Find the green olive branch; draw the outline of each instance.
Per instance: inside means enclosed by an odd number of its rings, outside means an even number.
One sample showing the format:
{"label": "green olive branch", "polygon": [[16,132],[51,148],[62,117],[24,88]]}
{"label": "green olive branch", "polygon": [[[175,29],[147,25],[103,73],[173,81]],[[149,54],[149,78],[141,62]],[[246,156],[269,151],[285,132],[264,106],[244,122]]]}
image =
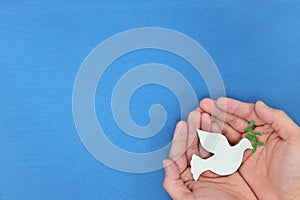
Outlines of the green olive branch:
{"label": "green olive branch", "polygon": [[251,141],[253,141],[253,146],[254,144],[252,151],[254,153],[255,153],[257,149],[257,145],[259,146],[263,146],[265,145],[261,142],[257,141],[257,136],[262,136],[262,134],[258,132],[254,132],[253,128],[255,123],[253,119],[249,124],[247,128],[243,131],[245,132],[249,132],[253,134],[246,134],[246,136],[245,137]]}

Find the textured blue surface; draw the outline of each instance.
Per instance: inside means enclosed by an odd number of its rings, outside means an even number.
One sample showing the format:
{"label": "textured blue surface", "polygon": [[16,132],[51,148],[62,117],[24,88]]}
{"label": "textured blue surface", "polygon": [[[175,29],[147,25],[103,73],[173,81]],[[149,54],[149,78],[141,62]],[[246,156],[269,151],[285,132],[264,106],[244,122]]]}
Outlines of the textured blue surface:
{"label": "textured blue surface", "polygon": [[[283,109],[299,124],[300,102],[299,86],[300,58],[300,3],[296,1],[256,1],[235,3],[237,1],[214,1],[210,3],[206,1],[146,1],[141,3],[137,1],[74,1],[70,4],[65,1],[0,1],[0,198],[5,200],[44,199],[169,199],[162,186],[163,170],[145,174],[129,174],[116,171],[105,166],[93,158],[82,145],[75,128],[72,115],[72,92],[74,80],[81,63],[91,50],[102,41],[114,34],[129,29],[147,26],[156,26],[174,29],[188,35],[198,41],[210,54],[218,66],[225,84],[227,95],[245,101],[254,102],[259,99],[266,101],[269,105]],[[169,117],[164,130],[154,137],[145,140],[135,139],[124,134],[114,133],[107,135],[114,143],[125,149],[136,152],[148,152],[159,148],[170,142],[175,124],[180,118],[178,103],[174,95],[164,88],[148,85],[135,93],[131,100],[132,117],[141,125],[148,123],[147,110],[152,103],[163,103],[168,111]],[[112,130],[116,128],[109,109],[110,103],[109,99],[111,87],[120,75],[136,65],[148,62],[156,62],[166,64],[177,69],[189,79],[200,99],[209,95],[203,80],[195,74],[191,67],[177,56],[164,52],[145,50],[120,58],[107,72],[102,81],[108,86],[98,90],[96,107],[99,119],[106,118],[103,129]]]}

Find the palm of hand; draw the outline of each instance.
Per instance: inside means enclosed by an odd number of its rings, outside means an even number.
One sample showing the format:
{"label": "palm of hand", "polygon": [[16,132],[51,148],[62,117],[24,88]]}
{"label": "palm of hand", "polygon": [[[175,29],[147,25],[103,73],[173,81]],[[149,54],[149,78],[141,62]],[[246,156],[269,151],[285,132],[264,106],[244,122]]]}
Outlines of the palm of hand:
{"label": "palm of hand", "polygon": [[[229,176],[223,177],[211,174],[210,172],[205,172],[206,175],[202,175],[196,182],[192,179],[185,180],[185,184],[188,189],[192,192],[191,194],[192,198],[187,199],[224,199],[228,200],[233,199],[255,199],[255,197],[251,190],[240,174],[241,173],[237,172]],[[190,173],[190,166],[186,170]]]}
{"label": "palm of hand", "polygon": [[276,199],[280,197],[282,193],[289,193],[289,190],[298,189],[293,187],[299,182],[300,171],[299,170],[300,165],[296,166],[294,165],[298,159],[299,164],[300,163],[300,159],[298,155],[291,153],[294,152],[300,152],[300,149],[296,150],[291,150],[291,148],[296,148],[288,142],[283,140],[276,131],[267,124],[265,124],[256,129],[263,133],[263,136],[258,139],[266,145],[264,147],[258,148],[256,153],[245,156],[245,159],[241,166],[239,170],[240,174],[241,174],[258,197],[266,199]]}

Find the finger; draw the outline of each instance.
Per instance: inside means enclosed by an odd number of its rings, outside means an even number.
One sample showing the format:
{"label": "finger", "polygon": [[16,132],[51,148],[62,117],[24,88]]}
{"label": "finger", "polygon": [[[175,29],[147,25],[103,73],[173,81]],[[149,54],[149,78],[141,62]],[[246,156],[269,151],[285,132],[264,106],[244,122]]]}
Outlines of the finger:
{"label": "finger", "polygon": [[219,121],[220,121],[218,125],[221,127],[222,127],[222,123],[221,125],[220,122],[222,122],[225,120],[226,123],[231,124],[229,125],[237,131],[242,133],[248,126],[248,122],[242,118],[226,112],[220,109],[216,106],[216,101],[215,103],[212,99],[206,98],[207,99],[203,99],[200,103],[200,106],[203,111],[208,113],[214,117],[215,118],[219,119]]}
{"label": "finger", "polygon": [[209,114],[207,113],[202,113],[201,118],[201,130],[209,132],[211,131],[211,118]]}
{"label": "finger", "polygon": [[[209,132],[211,131],[211,118],[209,114],[204,112],[204,113],[201,114],[201,130]],[[212,154],[205,150],[201,145],[200,143],[199,146],[199,156],[203,158],[207,158],[211,156]]]}
{"label": "finger", "polygon": [[163,185],[166,190],[172,198],[173,199],[186,199],[186,198],[191,192],[185,185],[181,179],[180,178],[179,171],[176,165],[172,160],[167,159],[163,161],[165,175],[164,179],[164,183]]}
{"label": "finger", "polygon": [[215,133],[220,133],[221,131],[221,127],[219,127],[217,123],[213,121],[211,123],[211,131]]}
{"label": "finger", "polygon": [[249,122],[253,120],[255,121],[256,125],[261,125],[265,123],[259,118],[255,112],[255,105],[251,103],[246,103],[236,100],[230,98],[220,97],[216,102],[216,106],[227,113],[231,114],[244,119],[248,122]]}
{"label": "finger", "polygon": [[173,138],[172,144],[169,156],[176,164],[178,167],[180,174],[187,166],[187,161],[185,153],[186,153],[187,134],[188,130],[187,131],[187,126],[186,122],[182,121],[181,121],[177,123],[177,124]]}
{"label": "finger", "polygon": [[191,159],[193,154],[199,155],[199,140],[197,134],[197,129],[200,129],[201,115],[199,111],[195,110],[196,111],[193,111],[189,114],[187,122],[188,126],[188,136],[187,145],[186,149],[187,149],[186,153],[187,161],[189,162]]}
{"label": "finger", "polygon": [[284,112],[283,111],[270,108],[265,104],[261,101],[258,101],[255,105],[255,110],[258,115],[262,120],[271,125],[271,126],[279,135],[282,139],[286,140],[290,139],[299,138],[300,136],[299,128],[297,124]]}
{"label": "finger", "polygon": [[181,174],[180,175],[180,179],[185,183],[189,181],[194,181],[193,176],[191,172],[191,170],[192,169],[188,168]]}
{"label": "finger", "polygon": [[194,110],[201,112],[202,112],[202,108],[201,110],[200,107],[198,107]]}
{"label": "finger", "polygon": [[223,133],[228,140],[230,144],[234,145],[238,143],[242,137],[242,134],[234,129],[228,124],[226,123],[222,123],[219,119],[215,118],[212,118],[212,121],[218,126],[220,131],[218,131]]}

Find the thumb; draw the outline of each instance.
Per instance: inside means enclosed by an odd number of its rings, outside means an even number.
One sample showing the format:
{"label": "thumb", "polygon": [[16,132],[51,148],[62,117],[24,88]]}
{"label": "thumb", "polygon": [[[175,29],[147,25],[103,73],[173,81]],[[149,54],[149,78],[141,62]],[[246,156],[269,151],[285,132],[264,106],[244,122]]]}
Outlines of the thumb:
{"label": "thumb", "polygon": [[273,129],[278,133],[281,138],[285,140],[298,137],[300,136],[300,129],[296,123],[283,111],[271,108],[261,101],[258,101],[255,105],[255,110],[260,119],[268,124],[270,124]]}

